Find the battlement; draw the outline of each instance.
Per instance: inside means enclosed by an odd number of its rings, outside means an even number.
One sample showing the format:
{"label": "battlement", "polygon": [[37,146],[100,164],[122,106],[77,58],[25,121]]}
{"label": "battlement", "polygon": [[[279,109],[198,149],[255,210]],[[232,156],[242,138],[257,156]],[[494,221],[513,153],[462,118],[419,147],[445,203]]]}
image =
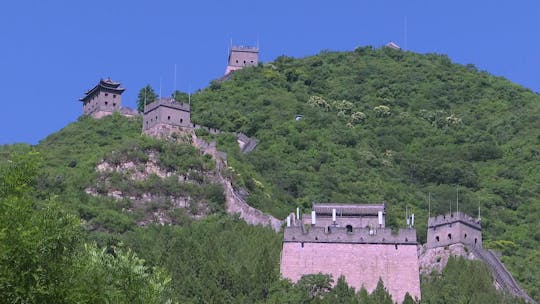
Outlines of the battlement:
{"label": "battlement", "polygon": [[481,230],[481,221],[461,212],[452,212],[454,213],[449,213],[441,215],[434,217],[430,217],[428,220],[428,228],[436,228],[436,227],[448,225],[459,222],[472,228],[476,229]]}
{"label": "battlement", "polygon": [[259,52],[259,51],[258,47],[250,46],[232,46],[231,49],[231,51],[255,52]]}
{"label": "battlement", "polygon": [[145,114],[161,106],[169,108],[176,110],[187,111],[185,112],[190,112],[190,105],[186,103],[177,102],[172,98],[162,98],[160,99],[155,101],[146,105],[145,104],[144,111]]}
{"label": "battlement", "polygon": [[285,227],[283,242],[332,243],[363,244],[381,244],[404,245],[417,245],[416,229],[400,229],[397,233],[393,233],[392,229],[388,228],[371,229],[369,228],[359,228],[333,227],[329,228],[325,227],[317,227],[315,226],[307,228],[303,226]]}

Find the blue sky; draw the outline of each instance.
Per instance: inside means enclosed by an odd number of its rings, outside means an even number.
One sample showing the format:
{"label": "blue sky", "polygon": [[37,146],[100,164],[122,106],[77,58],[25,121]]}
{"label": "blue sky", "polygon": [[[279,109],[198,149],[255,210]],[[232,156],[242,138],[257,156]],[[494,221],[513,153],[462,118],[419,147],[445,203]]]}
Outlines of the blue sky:
{"label": "blue sky", "polygon": [[190,1],[112,1],[97,0],[87,1],[36,1],[3,1],[0,5],[0,87],[2,94],[0,128],[0,144],[25,142],[33,144],[77,119],[83,109],[78,99],[101,78],[109,77],[120,82],[127,89],[123,96],[124,106],[135,107],[136,94],[143,85],[150,84],[159,92],[161,78],[162,95],[169,95],[174,88],[174,65],[178,66],[176,88],[185,91],[203,88],[212,80],[221,76],[226,66],[228,44],[231,38],[234,44],[253,45],[259,40],[262,62],[272,61],[279,55],[302,57],[316,54],[322,50],[352,50],[358,46],[370,45],[378,47],[392,40],[411,51],[422,53],[445,53],[456,63],[472,64],[495,75],[505,77],[540,93],[540,42],[538,38],[540,5],[539,1],[392,1],[388,0],[364,1],[273,0],[269,1]]}

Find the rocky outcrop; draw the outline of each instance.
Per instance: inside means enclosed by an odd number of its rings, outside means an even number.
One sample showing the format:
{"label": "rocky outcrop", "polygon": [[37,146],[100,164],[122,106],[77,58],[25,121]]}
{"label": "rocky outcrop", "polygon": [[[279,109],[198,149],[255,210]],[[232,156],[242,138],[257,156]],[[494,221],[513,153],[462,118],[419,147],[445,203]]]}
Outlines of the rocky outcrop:
{"label": "rocky outcrop", "polygon": [[419,246],[419,250],[418,250],[420,274],[423,275],[428,275],[435,271],[441,273],[444,268],[447,264],[450,257],[462,257],[466,259],[471,260],[476,259],[475,255],[471,252],[468,249],[465,245],[459,243],[443,247],[429,248],[425,246]]}

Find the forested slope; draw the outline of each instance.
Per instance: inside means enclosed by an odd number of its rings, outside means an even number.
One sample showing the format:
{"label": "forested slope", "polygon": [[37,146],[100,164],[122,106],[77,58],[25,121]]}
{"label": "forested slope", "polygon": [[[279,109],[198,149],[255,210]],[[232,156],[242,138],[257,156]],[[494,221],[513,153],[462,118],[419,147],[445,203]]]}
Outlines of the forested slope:
{"label": "forested slope", "polygon": [[217,138],[223,149],[227,149],[237,184],[245,186],[251,193],[250,204],[283,217],[297,206],[308,208],[313,201],[348,203],[389,203],[389,226],[404,226],[405,205],[416,214],[420,241],[425,241],[426,225],[428,213],[428,193],[432,192],[431,213],[441,213],[456,209],[456,195],[459,191],[459,209],[475,216],[480,206],[487,246],[502,251],[504,261],[516,277],[536,299],[540,296],[538,285],[540,269],[540,174],[537,169],[540,165],[540,97],[532,91],[503,79],[478,70],[472,65],[455,65],[447,56],[432,54],[423,55],[386,48],[378,49],[363,47],[351,52],[324,51],[315,56],[299,59],[283,56],[269,63],[237,72],[226,82],[212,82],[209,88],[195,94],[192,99],[193,118],[197,123],[225,130],[239,130],[261,141],[256,150],[247,156],[238,153],[230,137]]}
{"label": "forested slope", "polygon": [[[250,190],[249,204],[281,218],[298,206],[307,210],[312,202],[371,203],[389,202],[388,224],[393,227],[402,226],[406,204],[417,216],[419,239],[424,242],[428,210],[427,193],[432,192],[431,213],[447,212],[459,188],[460,209],[475,215],[481,205],[486,245],[502,252],[504,262],[533,298],[539,299],[540,247],[539,154],[539,97],[533,92],[470,66],[454,65],[447,57],[364,47],[351,52],[327,52],[301,59],[282,57],[273,62],[235,72],[228,81],[215,82],[192,97],[192,116],[197,123],[227,131],[243,132],[260,140],[254,152],[242,155],[232,134],[211,135],[199,130],[197,135],[218,140],[218,148],[228,152],[228,173],[236,185]],[[267,228],[250,226],[223,213],[223,189],[212,180],[213,161],[189,145],[156,140],[141,135],[141,119],[128,119],[116,114],[99,120],[83,117],[35,145],[8,145],[0,147],[0,303],[22,302],[41,303],[391,303],[382,284],[370,295],[364,290],[354,292],[342,280],[321,275],[307,276],[296,285],[279,279],[279,258],[282,236]],[[422,278],[424,303],[457,303],[468,298],[480,303],[516,303],[496,292],[484,264],[459,259],[451,261],[442,275]],[[171,209],[171,225],[139,225],[142,218],[167,204],[162,197],[185,196],[207,207],[208,213],[199,220],[196,207]],[[115,171],[104,174],[95,169],[105,162],[116,167],[132,161],[137,169],[149,161],[154,154],[154,165],[167,171],[170,177],[133,180]],[[110,189],[131,196],[154,194],[159,198],[139,205],[130,198],[110,198]],[[89,194],[88,188],[95,188],[97,195]],[[330,280],[338,283],[332,290]]]}

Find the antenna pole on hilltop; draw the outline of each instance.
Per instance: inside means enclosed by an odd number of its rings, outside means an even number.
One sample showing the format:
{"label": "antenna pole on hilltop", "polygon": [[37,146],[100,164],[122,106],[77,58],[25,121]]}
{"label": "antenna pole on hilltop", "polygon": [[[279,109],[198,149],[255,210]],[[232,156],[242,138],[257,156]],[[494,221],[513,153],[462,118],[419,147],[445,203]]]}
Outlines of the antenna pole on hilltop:
{"label": "antenna pole on hilltop", "polygon": [[408,211],[408,204],[406,204],[406,224],[408,228],[410,225]]}
{"label": "antenna pole on hilltop", "polygon": [[481,208],[479,203],[478,210],[478,219],[480,222],[481,218],[481,211],[480,210]]}
{"label": "antenna pole on hilltop", "polygon": [[430,208],[431,198],[431,192],[429,192],[428,195],[428,219],[430,216],[430,212],[431,206]]}
{"label": "antenna pole on hilltop", "polygon": [[174,99],[174,95],[176,91],[177,74],[177,64],[175,64],[174,67],[174,82],[173,97]]}
{"label": "antenna pole on hilltop", "polygon": [[404,49],[406,52],[407,48],[407,16],[405,16],[404,21]]}
{"label": "antenna pole on hilltop", "polygon": [[459,212],[459,185],[457,185],[456,188],[456,212]]}
{"label": "antenna pole on hilltop", "polygon": [[159,90],[159,99],[161,99],[162,84],[162,78],[160,75]]}

